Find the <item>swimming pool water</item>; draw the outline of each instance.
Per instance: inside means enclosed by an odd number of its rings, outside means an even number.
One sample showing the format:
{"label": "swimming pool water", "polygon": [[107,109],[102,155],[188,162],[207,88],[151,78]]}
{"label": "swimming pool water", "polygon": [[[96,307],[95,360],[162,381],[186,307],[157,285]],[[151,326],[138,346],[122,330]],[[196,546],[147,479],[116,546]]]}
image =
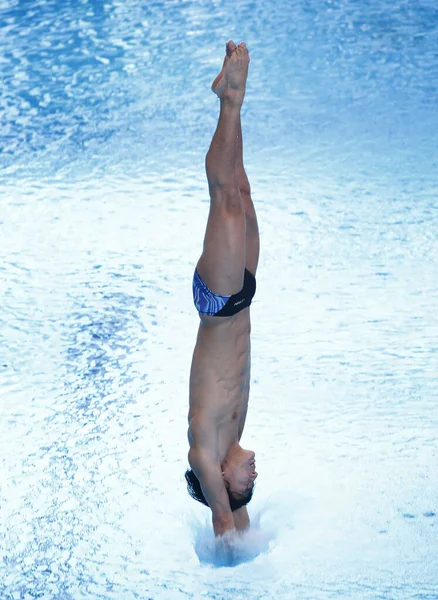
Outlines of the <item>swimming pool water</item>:
{"label": "swimming pool water", "polygon": [[[437,76],[438,11],[433,2],[342,1],[278,2],[93,2],[0,1],[1,78],[0,321],[0,597],[6,599],[148,598],[421,599],[438,598],[437,492],[438,357]],[[262,251],[253,310],[252,392],[243,443],[257,452],[259,476],[250,512],[261,528],[245,550],[260,549],[259,555],[229,569],[211,565],[205,511],[188,497],[184,483],[188,374],[198,321],[191,300],[191,275],[200,250],[208,205],[203,163],[219,108],[208,88],[221,63],[224,42],[230,38],[247,41],[252,59],[243,117],[245,160],[259,217]]]}

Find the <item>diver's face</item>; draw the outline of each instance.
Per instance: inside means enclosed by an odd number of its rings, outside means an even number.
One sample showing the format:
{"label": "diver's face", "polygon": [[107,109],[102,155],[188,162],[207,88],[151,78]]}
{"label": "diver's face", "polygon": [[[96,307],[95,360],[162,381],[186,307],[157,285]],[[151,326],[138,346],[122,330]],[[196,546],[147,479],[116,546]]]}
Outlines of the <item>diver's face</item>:
{"label": "diver's face", "polygon": [[255,469],[255,453],[247,450],[242,450],[242,453],[234,465],[228,466],[224,473],[224,477],[228,483],[230,493],[241,495],[245,494],[252,489],[254,482],[258,475]]}

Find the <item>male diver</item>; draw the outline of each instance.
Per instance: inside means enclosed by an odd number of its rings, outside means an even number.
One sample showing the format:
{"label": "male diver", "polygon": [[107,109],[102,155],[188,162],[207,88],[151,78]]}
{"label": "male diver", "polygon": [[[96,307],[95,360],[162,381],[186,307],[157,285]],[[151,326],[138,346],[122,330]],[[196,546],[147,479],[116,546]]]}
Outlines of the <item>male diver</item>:
{"label": "male diver", "polygon": [[226,54],[222,69],[212,84],[212,90],[220,98],[220,112],[217,127],[206,157],[206,171],[211,201],[202,254],[197,264],[193,281],[194,302],[201,319],[191,367],[188,441],[190,445],[188,457],[191,469],[185,473],[190,495],[211,509],[214,532],[217,537],[229,531],[241,531],[250,527],[246,505],[251,499],[256,476],[254,452],[241,448],[240,443],[247,412],[250,382],[250,305],[256,289],[255,277],[259,255],[259,237],[256,213],[252,202],[249,183],[244,169],[242,153],[241,107],[243,102],[250,58],[245,44],[226,43]]}

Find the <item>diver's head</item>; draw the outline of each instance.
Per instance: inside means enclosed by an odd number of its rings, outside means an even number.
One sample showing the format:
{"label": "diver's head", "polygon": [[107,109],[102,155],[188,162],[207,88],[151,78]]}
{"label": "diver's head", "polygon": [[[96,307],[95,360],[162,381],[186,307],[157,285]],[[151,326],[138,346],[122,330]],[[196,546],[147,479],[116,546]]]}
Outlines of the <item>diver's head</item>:
{"label": "diver's head", "polygon": [[[249,503],[253,494],[254,482],[258,475],[255,469],[255,453],[238,447],[228,453],[227,457],[221,464],[224,481],[228,494],[231,509],[233,512]],[[185,474],[188,491],[191,497],[207,506],[208,504],[203,493],[199,480],[193,470],[189,469]]]}
{"label": "diver's head", "polygon": [[258,475],[255,469],[255,452],[244,449],[237,445],[231,448],[221,465],[224,480],[229,495],[238,501],[242,499],[247,498],[246,502],[242,503],[242,506],[251,500],[255,480]]}

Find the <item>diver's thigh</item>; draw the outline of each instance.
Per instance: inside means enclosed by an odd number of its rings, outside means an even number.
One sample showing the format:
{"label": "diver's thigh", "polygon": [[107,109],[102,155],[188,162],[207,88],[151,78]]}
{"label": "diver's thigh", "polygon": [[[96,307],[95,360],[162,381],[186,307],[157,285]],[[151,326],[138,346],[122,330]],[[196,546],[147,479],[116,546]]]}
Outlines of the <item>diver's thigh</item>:
{"label": "diver's thigh", "polygon": [[205,234],[203,252],[197,266],[200,275],[206,284],[213,292],[223,295],[231,295],[241,290],[243,283],[245,264],[245,232],[246,226],[243,206],[234,206],[232,210],[223,202],[212,201]]}

